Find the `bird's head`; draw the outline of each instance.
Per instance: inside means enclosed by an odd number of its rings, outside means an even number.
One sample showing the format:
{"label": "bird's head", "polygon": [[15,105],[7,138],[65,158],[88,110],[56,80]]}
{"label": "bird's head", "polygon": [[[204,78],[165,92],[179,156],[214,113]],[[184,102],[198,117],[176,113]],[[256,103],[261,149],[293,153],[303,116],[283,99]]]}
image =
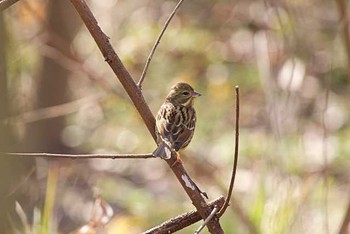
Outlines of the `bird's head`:
{"label": "bird's head", "polygon": [[186,106],[190,106],[194,104],[193,103],[194,98],[201,96],[201,94],[195,91],[190,85],[186,83],[181,82],[176,84],[172,87],[172,88],[167,97],[167,100],[173,103],[174,104]]}

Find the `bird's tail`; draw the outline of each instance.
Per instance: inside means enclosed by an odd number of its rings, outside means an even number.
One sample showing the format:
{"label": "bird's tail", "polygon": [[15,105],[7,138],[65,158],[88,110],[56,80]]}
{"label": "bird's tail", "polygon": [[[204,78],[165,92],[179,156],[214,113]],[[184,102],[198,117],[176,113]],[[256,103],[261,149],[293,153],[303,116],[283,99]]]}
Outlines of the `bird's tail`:
{"label": "bird's tail", "polygon": [[156,150],[153,152],[153,156],[158,157],[160,157],[164,159],[169,159],[171,158],[171,154],[172,152],[171,148],[166,142],[162,141],[158,146]]}

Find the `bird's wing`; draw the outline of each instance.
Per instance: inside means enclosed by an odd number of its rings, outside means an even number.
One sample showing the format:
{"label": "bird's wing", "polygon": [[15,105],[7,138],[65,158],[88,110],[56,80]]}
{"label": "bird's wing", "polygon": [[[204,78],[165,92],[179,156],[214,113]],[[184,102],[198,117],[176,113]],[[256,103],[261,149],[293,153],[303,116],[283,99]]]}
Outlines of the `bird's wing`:
{"label": "bird's wing", "polygon": [[175,106],[170,103],[164,103],[157,116],[157,120],[156,125],[157,125],[157,129],[163,141],[169,142],[171,144],[171,148],[173,148],[177,151],[182,148],[188,145],[193,135],[193,131],[195,126],[195,113],[193,108],[189,109],[182,107]]}
{"label": "bird's wing", "polygon": [[171,135],[173,131],[173,124],[175,120],[176,110],[175,106],[172,104],[166,101],[160,109],[157,116],[156,126],[159,134],[162,138],[163,139],[171,140]]}
{"label": "bird's wing", "polygon": [[176,134],[176,139],[174,139],[174,147],[176,151],[177,151],[183,148],[187,147],[187,146],[190,142],[193,136],[194,132],[195,125],[196,121],[196,117],[194,109],[191,108],[187,113],[188,113],[188,115],[187,120],[183,122],[179,128],[180,130],[178,134]]}

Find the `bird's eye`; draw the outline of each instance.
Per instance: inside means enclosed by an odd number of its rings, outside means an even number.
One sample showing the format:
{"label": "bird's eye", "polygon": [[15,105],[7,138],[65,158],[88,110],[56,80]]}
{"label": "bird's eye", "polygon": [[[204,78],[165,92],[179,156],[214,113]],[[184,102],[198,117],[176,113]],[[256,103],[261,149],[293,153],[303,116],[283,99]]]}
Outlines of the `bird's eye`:
{"label": "bird's eye", "polygon": [[182,93],[182,94],[186,96],[189,95],[189,92],[185,91]]}

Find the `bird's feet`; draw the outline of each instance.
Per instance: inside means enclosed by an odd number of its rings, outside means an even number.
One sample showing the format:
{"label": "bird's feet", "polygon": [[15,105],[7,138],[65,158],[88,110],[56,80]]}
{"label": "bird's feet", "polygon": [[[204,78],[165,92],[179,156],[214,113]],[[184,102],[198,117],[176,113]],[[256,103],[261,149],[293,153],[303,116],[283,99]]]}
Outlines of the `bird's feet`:
{"label": "bird's feet", "polygon": [[181,158],[180,159],[180,155],[177,151],[176,153],[176,161],[170,166],[172,167],[176,166],[175,165],[179,163],[179,164],[183,164],[183,162]]}

